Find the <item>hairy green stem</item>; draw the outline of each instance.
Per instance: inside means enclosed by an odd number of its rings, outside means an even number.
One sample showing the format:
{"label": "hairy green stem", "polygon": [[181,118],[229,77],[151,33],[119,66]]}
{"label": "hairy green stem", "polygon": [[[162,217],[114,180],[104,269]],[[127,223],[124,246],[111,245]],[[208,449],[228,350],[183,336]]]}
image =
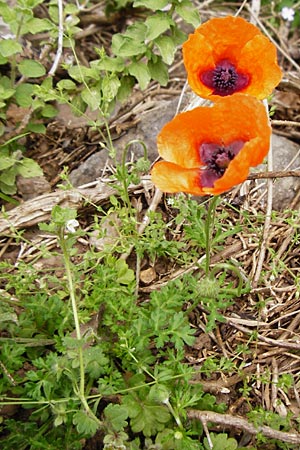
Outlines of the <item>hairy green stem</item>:
{"label": "hairy green stem", "polygon": [[[16,71],[17,65],[16,54],[14,54],[12,55],[11,66],[11,86],[14,87],[16,79]],[[20,37],[21,33],[21,28],[24,21],[24,15],[22,15],[21,18],[20,23],[19,21],[18,26],[16,34],[16,42],[19,42]]]}
{"label": "hairy green stem", "polygon": [[205,222],[205,250],[206,254],[205,265],[205,273],[208,278],[209,275],[210,260],[211,248],[211,242],[212,232],[214,224],[215,215],[216,207],[218,202],[219,196],[212,196],[214,197],[210,198],[207,212],[207,216]]}
{"label": "hairy green stem", "polygon": [[[79,342],[81,339],[81,333],[79,320],[76,300],[75,291],[74,281],[72,275],[71,264],[64,234],[64,230],[65,229],[61,228],[59,234],[59,240],[63,255],[68,285],[73,315],[75,325],[76,337]],[[83,350],[81,345],[79,345],[78,352],[79,364],[80,378],[79,389],[77,393],[82,405],[89,416],[101,427],[101,422],[96,416],[90,408],[87,401],[85,394],[85,374],[84,365]]]}
{"label": "hairy green stem", "polygon": [[[66,271],[66,275],[68,284],[70,298],[75,326],[76,336],[77,340],[81,341],[81,335],[80,326],[77,308],[75,292],[75,288],[72,274],[71,265],[63,229],[61,229],[59,235],[60,244],[63,254],[64,262]],[[78,350],[80,373],[80,397],[84,399],[85,391],[85,379],[84,366],[82,346],[79,346]]]}

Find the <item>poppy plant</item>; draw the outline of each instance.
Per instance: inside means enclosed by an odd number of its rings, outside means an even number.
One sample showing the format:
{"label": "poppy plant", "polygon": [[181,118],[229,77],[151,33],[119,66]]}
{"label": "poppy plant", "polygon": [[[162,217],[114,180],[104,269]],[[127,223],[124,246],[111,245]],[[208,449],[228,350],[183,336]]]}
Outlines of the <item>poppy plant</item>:
{"label": "poppy plant", "polygon": [[277,63],[276,48],[267,37],[263,35],[256,26],[239,17],[228,16],[224,18],[214,18],[209,20],[194,31],[183,45],[183,58],[190,87],[200,97],[212,100],[238,92],[247,93],[259,99],[263,99],[270,95],[281,79],[282,75],[281,70]]}
{"label": "poppy plant", "polygon": [[151,177],[153,182],[161,191],[169,193],[184,192],[196,195],[216,195],[226,191],[247,179],[250,167],[256,166],[262,162],[269,149],[271,130],[266,112],[263,104],[253,97],[245,94],[235,94],[231,96],[221,98],[215,102],[213,106],[201,107],[179,114],[171,121],[165,125],[159,134],[157,142],[159,155],[165,160],[156,163],[151,170]]}

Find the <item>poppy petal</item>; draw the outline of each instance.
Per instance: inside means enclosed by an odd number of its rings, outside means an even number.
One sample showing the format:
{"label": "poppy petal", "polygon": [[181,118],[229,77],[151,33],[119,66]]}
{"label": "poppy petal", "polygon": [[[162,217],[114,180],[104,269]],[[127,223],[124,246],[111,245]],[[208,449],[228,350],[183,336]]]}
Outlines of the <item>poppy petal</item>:
{"label": "poppy petal", "polygon": [[[183,58],[187,73],[188,82],[192,90],[201,97],[214,100],[221,96],[231,95],[236,92],[248,93],[261,99],[268,96],[280,81],[282,74],[277,62],[275,46],[260,31],[256,26],[241,18],[228,16],[224,18],[214,18],[199,26],[183,45]],[[215,73],[222,61],[226,61],[234,67],[238,76],[233,88],[227,88],[223,91],[219,89],[214,80]]]}
{"label": "poppy petal", "polygon": [[257,36],[247,43],[241,52],[239,61],[237,65],[238,69],[242,72],[249,70],[249,66],[251,69],[251,82],[246,90],[249,95],[252,95],[260,99],[266,98],[279,83],[282,77],[282,73],[280,68],[277,63],[277,55],[275,46],[264,36]]}
{"label": "poppy petal", "polygon": [[215,62],[217,62],[221,59],[228,59],[235,63],[237,62],[240,51],[246,43],[257,35],[261,34],[260,30],[254,25],[248,22],[244,19],[240,17],[228,16],[224,18],[212,18],[196,29],[195,33],[198,33],[202,35],[213,49],[213,57]]}
{"label": "poppy petal", "polygon": [[158,187],[161,191],[169,193],[173,193],[184,192],[194,195],[206,195],[202,188],[200,184],[200,169],[186,169],[179,166],[173,163],[162,161],[155,163],[151,171],[151,178],[154,185]]}
{"label": "poppy petal", "polygon": [[263,104],[254,97],[243,94],[236,94],[226,97],[220,97],[212,107],[199,107],[187,112],[179,114],[170,122],[164,126],[158,137],[158,145],[159,153],[166,160],[155,164],[152,170],[152,180],[163,192],[187,192],[195,195],[218,194],[226,191],[245,180],[248,175],[250,167],[260,164],[268,153],[271,133],[268,117]]}
{"label": "poppy petal", "polygon": [[202,129],[205,136],[210,136],[210,133],[205,131],[207,125],[212,121],[211,116],[212,115],[211,108],[199,108],[179,114],[170,122],[165,125],[159,134],[157,140],[158,150],[161,157],[170,162],[177,164],[182,167],[187,168],[198,168],[202,163],[200,159],[199,146],[199,142],[200,130]]}

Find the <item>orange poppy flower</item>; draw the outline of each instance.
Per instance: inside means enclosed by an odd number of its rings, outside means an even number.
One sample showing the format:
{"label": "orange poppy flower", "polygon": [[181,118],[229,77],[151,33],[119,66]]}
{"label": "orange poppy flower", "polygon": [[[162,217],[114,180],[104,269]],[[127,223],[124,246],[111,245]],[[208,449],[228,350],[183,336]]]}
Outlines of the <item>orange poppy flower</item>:
{"label": "orange poppy flower", "polygon": [[228,16],[224,18],[214,18],[199,26],[183,45],[183,59],[187,72],[189,85],[193,91],[201,97],[213,100],[221,96],[226,96],[238,92],[242,92],[263,99],[270,95],[273,90],[281,80],[282,74],[281,70],[277,63],[276,48],[267,37],[263,35],[256,26],[239,17]]}
{"label": "orange poppy flower", "polygon": [[168,193],[184,192],[196,195],[220,194],[247,179],[250,167],[260,164],[268,153],[271,133],[271,129],[265,109],[262,103],[253,97],[243,94],[235,94],[231,96],[220,98],[213,106],[201,107],[179,114],[170,122],[165,125],[158,136],[158,149],[160,156],[165,160],[156,163],[152,168],[151,175],[153,183],[161,190]]}

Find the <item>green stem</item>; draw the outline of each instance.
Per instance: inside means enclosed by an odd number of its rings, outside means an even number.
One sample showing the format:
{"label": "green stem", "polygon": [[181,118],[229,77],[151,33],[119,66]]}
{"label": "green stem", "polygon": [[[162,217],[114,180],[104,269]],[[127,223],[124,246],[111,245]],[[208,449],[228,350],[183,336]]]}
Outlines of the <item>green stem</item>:
{"label": "green stem", "polygon": [[205,266],[205,273],[208,278],[209,275],[210,260],[211,248],[211,242],[212,232],[214,224],[215,214],[217,204],[219,197],[220,196],[215,196],[211,198],[210,197],[208,208],[207,215],[205,223],[205,249],[206,253]]}
{"label": "green stem", "polygon": [[[72,274],[71,265],[65,238],[64,234],[64,230],[62,227],[59,233],[59,238],[61,249],[62,249],[68,285],[73,314],[75,325],[76,337],[79,342],[81,339],[81,333],[79,320],[76,300],[74,283]],[[85,376],[84,365],[83,350],[81,345],[79,345],[78,352],[79,363],[80,377],[79,390],[77,393],[82,405],[89,416],[100,426],[102,425],[101,421],[99,420],[90,408],[88,404],[87,400],[85,396]]]}
{"label": "green stem", "polygon": [[[74,283],[71,269],[71,265],[63,229],[61,229],[59,235],[60,244],[63,254],[64,261],[70,297],[75,325],[76,337],[79,342],[81,339],[81,335],[80,326],[77,308]],[[80,374],[80,384],[79,391],[81,402],[85,397],[85,375],[84,368],[83,351],[81,346],[79,346],[78,351],[79,362]]]}
{"label": "green stem", "polygon": [[[225,263],[220,263],[216,265],[215,265],[211,271],[210,275],[213,279],[221,269],[234,272],[237,275],[238,279],[238,285],[236,289],[231,290],[232,294],[235,295],[240,296],[242,292],[242,289],[244,284],[244,280],[241,273],[237,267],[231,264]],[[226,288],[226,292],[229,293],[229,289]]]}
{"label": "green stem", "polygon": [[128,207],[129,212],[131,215],[132,211],[132,208],[128,192],[128,179],[127,181],[128,174],[126,168],[126,158],[128,150],[129,145],[127,144],[123,152],[121,164],[121,176],[122,180],[121,180],[123,187],[123,193],[124,199]]}
{"label": "green stem", "polygon": [[[11,86],[14,87],[16,79],[16,66],[17,68],[16,54],[14,54],[12,55],[11,66]],[[24,15],[22,15],[19,24],[18,22],[18,26],[16,34],[16,39],[15,37],[16,42],[19,42],[21,32],[21,28],[24,21]]]}
{"label": "green stem", "polygon": [[163,403],[167,406],[167,407],[175,420],[178,427],[182,430],[183,430],[183,426],[180,418],[169,401],[170,400],[168,400]]}

